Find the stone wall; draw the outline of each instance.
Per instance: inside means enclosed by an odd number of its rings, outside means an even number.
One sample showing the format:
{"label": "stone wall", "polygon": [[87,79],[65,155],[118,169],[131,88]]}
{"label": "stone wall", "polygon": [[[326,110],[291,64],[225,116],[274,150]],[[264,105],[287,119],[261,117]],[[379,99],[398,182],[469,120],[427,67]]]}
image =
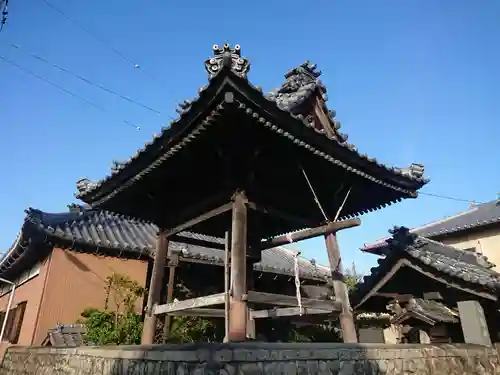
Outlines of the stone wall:
{"label": "stone wall", "polygon": [[500,374],[500,362],[496,349],[467,345],[411,345],[355,344],[293,344],[243,343],[231,344],[136,347],[118,347],[96,348],[85,347],[73,349],[14,347],[9,348],[0,367],[0,375],[132,375],[206,375],[210,374],[239,375],[275,374],[300,375],[316,374],[327,375],[374,374],[453,375]]}

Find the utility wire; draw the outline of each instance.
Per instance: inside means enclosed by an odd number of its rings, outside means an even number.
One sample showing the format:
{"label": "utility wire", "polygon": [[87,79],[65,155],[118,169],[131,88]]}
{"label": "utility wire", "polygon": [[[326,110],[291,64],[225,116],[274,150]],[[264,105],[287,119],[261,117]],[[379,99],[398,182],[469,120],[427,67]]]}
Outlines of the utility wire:
{"label": "utility wire", "polygon": [[438,198],[450,200],[462,202],[473,203],[478,204],[482,204],[485,202],[481,202],[476,200],[470,200],[459,198],[448,196],[430,193],[422,192],[418,192],[419,194],[433,197]]}
{"label": "utility wire", "polygon": [[94,82],[59,65],[52,63],[46,59],[34,53],[29,52],[18,45],[9,42],[1,41],[1,42],[10,46],[34,58],[47,64],[56,69],[72,76],[88,84],[96,87],[108,93],[127,101],[131,103],[139,106],[156,114],[161,114],[161,112],[151,107],[140,102],[123,95],[119,94],[112,90],[106,87]]}
{"label": "utility wire", "polygon": [[138,63],[134,63],[134,61],[111,45],[110,43],[94,32],[92,31],[74,18],[47,0],[42,0],[45,4],[70,22],[77,27],[81,29],[96,40],[109,49],[116,55],[128,63],[132,65],[135,69],[139,69],[143,73],[148,76],[152,79],[157,83],[159,82],[157,78],[141,67]]}
{"label": "utility wire", "polygon": [[[77,94],[51,81],[12,61],[0,55],[0,60],[1,60],[15,67],[29,75],[50,85],[60,90],[73,97],[78,99],[95,108],[105,113],[109,113],[105,108],[88,100]],[[137,130],[140,130],[141,127],[126,120],[121,120],[126,124],[133,127]]]}

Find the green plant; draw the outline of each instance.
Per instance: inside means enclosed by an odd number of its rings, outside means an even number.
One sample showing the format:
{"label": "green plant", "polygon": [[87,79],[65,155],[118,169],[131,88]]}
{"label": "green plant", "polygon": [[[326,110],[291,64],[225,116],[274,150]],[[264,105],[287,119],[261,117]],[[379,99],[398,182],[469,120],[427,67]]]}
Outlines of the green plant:
{"label": "green plant", "polygon": [[106,278],[105,287],[106,292],[103,310],[92,308],[87,309],[82,312],[79,323],[86,325],[86,343],[96,345],[124,345],[139,344],[143,325],[141,316],[135,312],[136,306],[139,299],[145,296],[146,290],[139,284],[125,275],[114,273]]}
{"label": "green plant", "polygon": [[85,343],[93,345],[126,345],[139,344],[141,339],[142,325],[141,316],[133,312],[128,312],[118,315],[113,312],[107,310],[87,309],[82,314],[82,319],[79,321],[86,326]]}
{"label": "green plant", "polygon": [[184,343],[207,342],[221,342],[224,335],[224,329],[223,320],[215,321],[200,317],[175,316],[172,321],[170,328],[170,333],[167,339],[168,342],[173,343]]}

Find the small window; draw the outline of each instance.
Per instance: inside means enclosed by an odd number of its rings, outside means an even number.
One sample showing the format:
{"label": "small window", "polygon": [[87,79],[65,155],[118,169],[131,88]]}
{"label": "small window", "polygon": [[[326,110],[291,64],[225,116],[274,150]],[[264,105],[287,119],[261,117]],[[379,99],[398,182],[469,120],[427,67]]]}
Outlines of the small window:
{"label": "small window", "polygon": [[[20,332],[24,317],[27,302],[25,301],[19,303],[16,307],[10,310],[7,319],[7,323],[5,329],[5,333],[4,338],[10,342],[10,343],[15,344],[18,342]],[[0,325],[2,325],[5,318],[5,312],[0,312]]]}

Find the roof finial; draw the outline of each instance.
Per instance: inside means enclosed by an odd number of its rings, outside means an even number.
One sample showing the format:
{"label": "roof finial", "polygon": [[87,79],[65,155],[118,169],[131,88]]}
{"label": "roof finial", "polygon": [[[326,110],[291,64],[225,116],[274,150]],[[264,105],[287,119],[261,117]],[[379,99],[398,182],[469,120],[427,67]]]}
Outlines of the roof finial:
{"label": "roof finial", "polygon": [[225,43],[221,48],[216,44],[213,45],[213,50],[214,56],[205,61],[205,68],[208,73],[210,78],[212,78],[218,74],[224,67],[232,70],[236,74],[245,79],[250,67],[248,59],[241,57],[241,47],[237,43],[232,49],[228,43]]}

